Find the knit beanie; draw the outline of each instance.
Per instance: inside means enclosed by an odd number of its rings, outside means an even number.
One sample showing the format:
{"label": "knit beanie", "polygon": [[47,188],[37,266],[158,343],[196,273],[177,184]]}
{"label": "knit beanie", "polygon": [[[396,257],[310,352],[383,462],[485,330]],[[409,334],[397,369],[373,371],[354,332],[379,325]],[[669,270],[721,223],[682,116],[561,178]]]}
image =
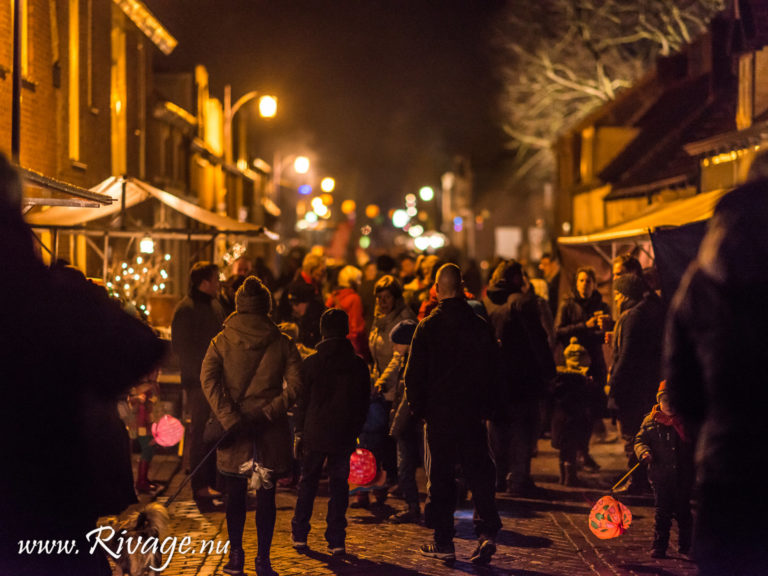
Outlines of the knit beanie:
{"label": "knit beanie", "polygon": [[396,344],[410,345],[414,333],[417,326],[417,322],[411,319],[405,319],[396,324],[390,332],[389,336],[391,341]]}
{"label": "knit beanie", "polygon": [[341,338],[346,337],[349,332],[348,315],[344,310],[337,308],[330,308],[323,313],[320,319],[320,331],[323,338]]}
{"label": "knit beanie", "polygon": [[236,293],[235,298],[236,311],[241,313],[269,314],[272,304],[271,294],[269,290],[258,277],[252,275],[247,277]]}
{"label": "knit beanie", "polygon": [[620,293],[632,300],[638,300],[642,299],[645,289],[645,285],[642,279],[633,274],[622,274],[614,279],[613,288],[615,291]]}
{"label": "knit beanie", "polygon": [[581,345],[576,337],[572,337],[568,346],[565,348],[563,353],[565,358],[567,367],[573,369],[577,369],[591,366],[591,359],[587,350]]}

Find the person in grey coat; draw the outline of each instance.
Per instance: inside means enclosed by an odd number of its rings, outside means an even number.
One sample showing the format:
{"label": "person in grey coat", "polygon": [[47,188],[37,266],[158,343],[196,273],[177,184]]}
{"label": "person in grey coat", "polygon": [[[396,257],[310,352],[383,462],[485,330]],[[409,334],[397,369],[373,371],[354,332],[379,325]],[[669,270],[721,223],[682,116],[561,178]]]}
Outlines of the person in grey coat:
{"label": "person in grey coat", "polygon": [[227,433],[217,452],[218,469],[225,479],[225,500],[227,525],[231,547],[229,562],[223,569],[225,573],[237,576],[243,574],[244,558],[242,539],[246,515],[248,471],[243,471],[243,465],[253,460],[268,471],[268,476],[257,491],[256,517],[258,553],[255,563],[257,576],[272,576],[270,551],[276,517],[274,479],[289,473],[291,461],[291,439],[287,413],[295,402],[300,384],[301,358],[295,345],[288,336],[283,335],[268,316],[271,308],[271,293],[256,276],[249,276],[236,293],[236,310],[226,321],[223,329],[211,342],[202,365],[201,380],[203,389],[213,412]]}

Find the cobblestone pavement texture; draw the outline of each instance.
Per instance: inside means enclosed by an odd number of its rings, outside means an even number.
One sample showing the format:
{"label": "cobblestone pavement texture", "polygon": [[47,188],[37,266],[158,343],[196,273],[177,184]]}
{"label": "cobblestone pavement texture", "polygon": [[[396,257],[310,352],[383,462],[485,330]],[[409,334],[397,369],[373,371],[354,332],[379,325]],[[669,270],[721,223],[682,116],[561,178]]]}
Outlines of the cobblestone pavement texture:
{"label": "cobblestone pavement texture", "polygon": [[[496,497],[504,525],[497,539],[498,550],[490,566],[480,567],[469,563],[469,557],[476,544],[472,523],[471,504],[456,510],[456,562],[450,565],[418,554],[418,546],[431,540],[431,531],[422,526],[411,524],[393,525],[383,520],[402,505],[402,501],[390,498],[384,506],[348,510],[347,557],[330,557],[326,552],[324,517],[328,499],[324,484],[317,499],[308,542],[311,550],[306,554],[299,554],[291,547],[290,522],[295,502],[295,491],[280,488],[277,495],[278,515],[272,551],[273,568],[281,575],[409,576],[458,574],[548,576],[592,574],[604,576],[633,575],[682,576],[696,574],[695,566],[689,559],[676,553],[676,530],[673,526],[669,556],[665,559],[651,559],[649,555],[652,537],[653,511],[650,497],[621,497],[634,514],[633,523],[626,534],[611,540],[600,540],[589,531],[587,520],[592,504],[623,474],[625,461],[620,443],[592,444],[592,454],[602,468],[598,473],[580,473],[583,487],[567,488],[557,485],[557,454],[546,440],[540,440],[538,456],[533,461],[534,478],[540,490],[536,497],[522,498],[501,494]],[[193,501],[187,484],[170,508],[171,534],[180,540],[188,535],[198,547],[201,540],[225,542],[227,538],[224,513],[220,511],[201,513]],[[220,575],[228,556],[215,550],[204,553],[175,554],[161,576]],[[246,572],[252,576],[256,545],[254,511],[249,511],[245,534]],[[158,495],[158,501],[164,503],[186,477],[178,466],[179,472],[172,476],[163,496]],[[424,497],[424,471],[420,469],[420,486]]]}

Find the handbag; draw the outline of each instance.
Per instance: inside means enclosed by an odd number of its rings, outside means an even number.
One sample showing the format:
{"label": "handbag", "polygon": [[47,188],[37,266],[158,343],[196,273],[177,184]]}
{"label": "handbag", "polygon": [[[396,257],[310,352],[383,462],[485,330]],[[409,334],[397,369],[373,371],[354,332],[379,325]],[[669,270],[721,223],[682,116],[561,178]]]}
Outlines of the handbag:
{"label": "handbag", "polygon": [[[226,432],[213,410],[205,424],[203,432],[203,443],[210,446],[219,442]],[[251,380],[254,378],[268,347],[272,340],[271,338],[264,348],[260,358],[254,368]],[[239,409],[248,387],[246,386],[242,391],[239,397],[234,403],[235,408]]]}

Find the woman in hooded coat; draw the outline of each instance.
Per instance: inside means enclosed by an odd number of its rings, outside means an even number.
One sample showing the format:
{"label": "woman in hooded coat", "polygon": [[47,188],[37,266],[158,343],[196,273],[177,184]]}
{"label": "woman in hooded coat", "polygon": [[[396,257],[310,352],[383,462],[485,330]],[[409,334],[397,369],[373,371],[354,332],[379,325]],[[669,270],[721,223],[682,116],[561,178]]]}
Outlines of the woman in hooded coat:
{"label": "woman in hooded coat", "polygon": [[274,479],[290,472],[292,445],[287,413],[295,401],[300,384],[301,359],[297,348],[288,336],[283,335],[268,316],[271,308],[271,293],[256,276],[249,276],[236,293],[236,311],[225,321],[224,328],[211,342],[204,360],[201,373],[202,387],[214,413],[227,433],[217,452],[217,467],[225,478],[226,494],[226,518],[231,547],[229,563],[222,569],[226,574],[243,575],[244,557],[242,538],[246,514],[248,476],[241,471],[241,466],[252,459],[270,471],[268,481],[258,489],[256,517],[258,552],[255,562],[257,576],[273,576],[270,559],[270,550],[276,517]]}

